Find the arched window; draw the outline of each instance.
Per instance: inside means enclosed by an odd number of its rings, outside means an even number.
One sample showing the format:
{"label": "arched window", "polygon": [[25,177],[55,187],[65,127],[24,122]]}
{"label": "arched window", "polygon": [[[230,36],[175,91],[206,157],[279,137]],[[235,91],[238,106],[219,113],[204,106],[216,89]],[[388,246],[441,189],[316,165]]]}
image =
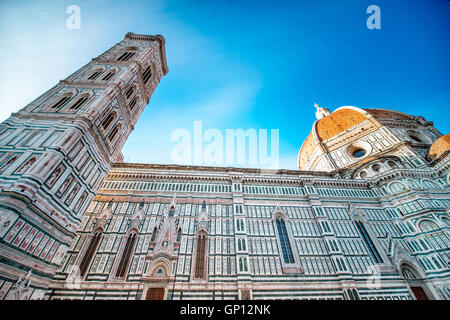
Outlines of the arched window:
{"label": "arched window", "polygon": [[389,167],[393,169],[398,167],[396,163],[393,161],[389,160],[387,163]]}
{"label": "arched window", "polygon": [[206,249],[205,251],[207,239],[206,234],[200,233],[197,238],[196,251],[195,268],[194,275],[194,279],[204,279],[205,277],[205,259]]}
{"label": "arched window", "polygon": [[105,81],[109,80],[114,76],[115,72],[111,71],[110,71],[101,79]]}
{"label": "arched window", "polygon": [[437,229],[439,228],[437,224],[434,222],[430,220],[422,220],[419,224],[419,229],[423,232],[425,232]]}
{"label": "arched window", "polygon": [[70,108],[71,110],[75,110],[80,108],[88,99],[88,96],[83,96],[79,98],[78,99]]}
{"label": "arched window", "polygon": [[100,241],[102,233],[100,230],[97,230],[91,237],[89,244],[82,260],[80,264],[80,275],[83,276],[85,275],[89,265]]}
{"label": "arched window", "polygon": [[126,90],[125,95],[128,100],[133,93],[134,93],[135,89],[135,88],[136,87],[132,86]]}
{"label": "arched window", "polygon": [[126,242],[116,273],[116,277],[122,278],[125,274],[134,248],[134,245],[136,241],[136,233],[133,232],[128,235]]}
{"label": "arched window", "polygon": [[111,112],[102,123],[102,127],[104,130],[108,129],[108,128],[114,119],[116,115],[116,113],[115,112]]}
{"label": "arched window", "polygon": [[176,240],[177,242],[181,241],[181,237],[182,233],[181,228],[178,228]]}
{"label": "arched window", "polygon": [[71,99],[72,95],[70,93],[69,95],[65,95],[58,100],[51,108],[53,109],[57,109],[64,105]]}
{"label": "arched window", "polygon": [[137,97],[135,96],[132,100],[129,105],[129,110],[132,111],[135,106],[137,102]]}
{"label": "arched window", "polygon": [[389,188],[391,192],[392,193],[396,193],[407,190],[406,189],[406,188],[402,183],[398,182],[394,182],[390,184]]}
{"label": "arched window", "polygon": [[239,265],[240,271],[245,272],[249,271],[248,270],[247,261],[247,259],[243,257],[240,257],[239,260]]}
{"label": "arched window", "polygon": [[91,74],[88,78],[88,80],[94,80],[98,78],[103,71],[104,70],[96,70],[95,72]]}
{"label": "arched window", "polygon": [[125,52],[121,55],[119,57],[117,60],[120,61],[127,61],[131,58],[137,53],[132,51],[131,51],[127,51]]}
{"label": "arched window", "polygon": [[376,263],[381,263],[383,262],[381,257],[376,248],[365,227],[362,222],[358,221],[355,221],[356,226],[362,237],[372,257]]}
{"label": "arched window", "polygon": [[293,254],[288,235],[285,224],[284,219],[283,219],[279,217],[276,220],[277,229],[281,247],[284,260],[285,263],[295,263]]}
{"label": "arched window", "polygon": [[151,237],[151,241],[155,241],[157,232],[157,227],[154,227],[153,232]]}
{"label": "arched window", "polygon": [[151,67],[149,66],[144,70],[143,74],[143,78],[145,85],[151,77],[152,76]]}
{"label": "arched window", "polygon": [[377,173],[381,172],[381,166],[378,164],[373,164],[375,165],[371,165],[373,166],[371,167],[373,171]]}
{"label": "arched window", "polygon": [[119,123],[118,125],[115,126],[109,135],[108,138],[109,141],[112,142],[119,131],[120,127]]}

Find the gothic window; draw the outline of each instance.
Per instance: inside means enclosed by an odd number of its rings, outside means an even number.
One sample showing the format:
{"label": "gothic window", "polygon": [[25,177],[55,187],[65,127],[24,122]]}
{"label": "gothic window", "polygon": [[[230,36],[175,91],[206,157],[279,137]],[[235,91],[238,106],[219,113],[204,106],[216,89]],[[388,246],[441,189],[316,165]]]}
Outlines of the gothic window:
{"label": "gothic window", "polygon": [[143,78],[145,85],[151,77],[152,76],[151,67],[149,66],[144,70],[143,74]]}
{"label": "gothic window", "polygon": [[194,279],[204,279],[205,277],[205,267],[204,269],[205,263],[206,245],[207,239],[206,234],[202,233],[200,233],[197,238],[196,251],[195,267],[194,272]]}
{"label": "gothic window", "polygon": [[102,233],[100,230],[97,230],[91,237],[89,244],[82,260],[80,264],[80,275],[83,277],[85,275],[89,265],[93,257],[99,243]]}
{"label": "gothic window", "polygon": [[109,141],[112,142],[116,136],[119,131],[121,126],[119,125],[121,124],[119,124],[115,126],[109,135],[108,138]]}
{"label": "gothic window", "polygon": [[133,232],[128,235],[124,249],[116,272],[116,277],[120,278],[124,277],[134,248],[134,243],[135,245],[137,235]]}
{"label": "gothic window", "polygon": [[372,257],[376,263],[381,263],[383,262],[380,255],[377,250],[363,223],[359,221],[355,221],[356,226],[362,237]]}
{"label": "gothic window", "polygon": [[241,272],[247,272],[248,270],[247,259],[243,257],[239,257],[239,267]]}
{"label": "gothic window", "polygon": [[295,263],[294,258],[291,246],[286,228],[285,222],[283,218],[282,220],[280,217],[276,219],[276,224],[279,238],[282,251],[283,257],[285,263]]}
{"label": "gothic window", "polygon": [[419,229],[423,232],[431,231],[439,228],[437,224],[430,220],[422,220],[419,224]]}
{"label": "gothic window", "polygon": [[347,292],[348,296],[350,300],[360,300],[358,293],[356,289],[348,289]]}
{"label": "gothic window", "polygon": [[57,109],[65,104],[71,99],[72,95],[66,95],[62,97],[50,108],[54,109]]}
{"label": "gothic window", "polygon": [[153,232],[151,237],[151,241],[155,241],[157,232],[157,227],[154,227]]}
{"label": "gothic window", "polygon": [[88,99],[88,96],[83,96],[79,98],[78,99],[70,108],[72,110],[76,110],[80,108]]}
{"label": "gothic window", "polygon": [[104,70],[96,70],[95,72],[91,74],[88,78],[88,80],[94,80],[98,78],[103,71]]}
{"label": "gothic window", "polygon": [[129,110],[132,111],[135,106],[137,102],[137,97],[135,96],[132,100],[129,105]]}
{"label": "gothic window", "polygon": [[115,112],[111,112],[113,113],[110,113],[107,117],[102,123],[102,128],[105,130],[109,129],[108,128],[115,118],[117,114]]}
{"label": "gothic window", "polygon": [[111,71],[110,71],[101,79],[105,81],[109,80],[114,76],[115,72]]}
{"label": "gothic window", "polygon": [[132,94],[133,94],[135,89],[134,86],[131,86],[130,89],[129,87],[125,93],[126,98],[129,99]]}
{"label": "gothic window", "polygon": [[117,60],[120,61],[127,61],[131,58],[136,54],[136,52],[128,51],[124,52],[122,55],[121,54]]}

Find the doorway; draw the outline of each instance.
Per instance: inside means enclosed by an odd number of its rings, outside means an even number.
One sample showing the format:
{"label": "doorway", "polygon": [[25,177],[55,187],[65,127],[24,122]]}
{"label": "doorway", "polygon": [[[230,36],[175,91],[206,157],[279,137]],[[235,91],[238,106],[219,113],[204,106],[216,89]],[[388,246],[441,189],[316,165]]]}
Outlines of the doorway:
{"label": "doorway", "polygon": [[165,288],[149,288],[147,291],[146,296],[146,300],[164,300]]}
{"label": "doorway", "polygon": [[401,273],[404,278],[407,282],[409,287],[411,290],[413,295],[416,300],[430,300],[430,299],[426,292],[426,286],[420,276],[416,269],[409,265],[404,264],[401,268]]}

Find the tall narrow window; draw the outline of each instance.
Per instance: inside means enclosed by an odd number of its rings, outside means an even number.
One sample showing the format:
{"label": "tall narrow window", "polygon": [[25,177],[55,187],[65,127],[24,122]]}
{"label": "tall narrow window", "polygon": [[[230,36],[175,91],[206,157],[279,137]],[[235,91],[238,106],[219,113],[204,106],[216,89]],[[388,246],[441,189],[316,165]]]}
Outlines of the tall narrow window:
{"label": "tall narrow window", "polygon": [[82,97],[81,97],[69,108],[72,109],[79,109],[88,99],[88,97],[84,96]]}
{"label": "tall narrow window", "polygon": [[135,106],[137,102],[137,97],[135,96],[130,103],[129,108],[131,112]]}
{"label": "tall narrow window", "polygon": [[53,109],[56,109],[60,107],[66,103],[70,100],[71,96],[65,96],[61,98],[57,103],[52,106]]}
{"label": "tall narrow window", "polygon": [[113,120],[115,116],[115,115],[114,111],[113,113],[110,113],[104,121],[103,120],[102,127],[105,131],[109,126]]}
{"label": "tall narrow window", "polygon": [[116,272],[116,277],[122,278],[125,274],[128,266],[134,245],[136,241],[136,233],[132,233],[128,235],[124,250],[123,251],[118,268]]}
{"label": "tall narrow window", "polygon": [[157,227],[154,227],[153,232],[151,237],[151,241],[155,241],[157,232]]}
{"label": "tall narrow window", "polygon": [[367,231],[362,222],[359,221],[355,221],[357,227],[363,239],[367,246],[372,257],[376,263],[381,263],[383,262],[380,255],[379,254]]}
{"label": "tall narrow window", "polygon": [[97,230],[92,237],[91,237],[89,245],[80,264],[80,275],[83,276],[85,275],[89,265],[96,250],[100,240],[101,236],[101,232]]}
{"label": "tall narrow window", "polygon": [[295,263],[292,250],[289,240],[284,220],[285,219],[277,218],[276,221],[277,228],[281,247],[283,255],[284,261],[286,263]]}
{"label": "tall narrow window", "polygon": [[114,74],[114,72],[108,72],[102,79],[102,80],[106,81],[112,78]]}
{"label": "tall narrow window", "polygon": [[181,233],[182,231],[180,227],[177,232],[176,242],[177,240],[177,242],[181,241]]}
{"label": "tall narrow window", "polygon": [[151,72],[151,68],[152,67],[148,66],[143,73],[143,77],[144,83],[147,83],[149,79],[150,79],[152,74]]}
{"label": "tall narrow window", "polygon": [[119,130],[119,126],[117,125],[116,125],[109,135],[108,138],[110,142],[112,142],[117,134]]}
{"label": "tall narrow window", "polygon": [[134,87],[130,87],[129,90],[128,88],[125,94],[127,99],[132,95],[134,91]]}
{"label": "tall narrow window", "polygon": [[90,76],[89,76],[88,80],[94,80],[103,72],[101,71],[96,71]]}
{"label": "tall narrow window", "polygon": [[124,53],[116,60],[121,61],[127,61],[136,54],[134,53],[136,52],[130,52],[128,51]]}
{"label": "tall narrow window", "polygon": [[200,234],[197,239],[197,242],[195,266],[194,279],[203,279],[205,276],[205,267],[204,269],[205,261],[205,255],[206,239],[206,235],[204,234]]}

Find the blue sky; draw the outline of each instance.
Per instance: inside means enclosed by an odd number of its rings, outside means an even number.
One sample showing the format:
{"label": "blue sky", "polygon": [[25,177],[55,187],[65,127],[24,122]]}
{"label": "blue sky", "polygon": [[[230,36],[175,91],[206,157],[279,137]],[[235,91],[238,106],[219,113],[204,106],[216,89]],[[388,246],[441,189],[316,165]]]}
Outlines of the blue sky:
{"label": "blue sky", "polygon": [[[126,33],[161,34],[165,37],[169,72],[161,82],[123,149],[125,160],[129,162],[158,163],[171,163],[171,151],[176,143],[171,140],[171,133],[178,128],[193,130],[194,121],[202,121],[203,129],[216,128],[225,134],[225,129],[279,129],[279,167],[296,170],[298,152],[315,119],[313,102],[331,109],[346,105],[368,108],[386,108],[423,116],[434,123],[443,134],[449,133],[450,71],[450,47],[448,37],[450,26],[450,3],[444,0],[374,1],[185,1],[77,1],[0,1],[0,30],[2,41],[0,49],[0,122],[58,82],[121,40]],[[366,8],[373,3],[381,8],[381,30],[368,30]],[[81,10],[81,30],[68,30],[66,8],[77,4]]]}

